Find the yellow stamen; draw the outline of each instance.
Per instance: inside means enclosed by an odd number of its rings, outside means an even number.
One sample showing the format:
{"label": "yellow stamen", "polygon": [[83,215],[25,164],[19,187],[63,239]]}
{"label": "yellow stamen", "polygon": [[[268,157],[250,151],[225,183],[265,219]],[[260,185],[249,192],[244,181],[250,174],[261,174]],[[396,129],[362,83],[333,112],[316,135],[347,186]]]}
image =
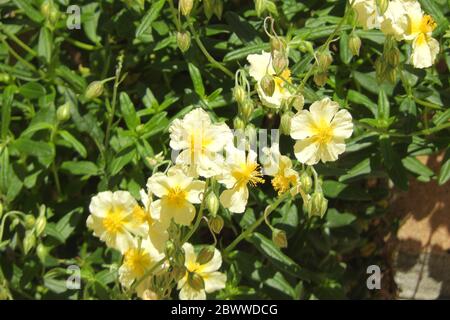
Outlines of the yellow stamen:
{"label": "yellow stamen", "polygon": [[275,175],[271,182],[273,187],[275,191],[277,191],[279,195],[284,193],[290,189],[292,185],[293,186],[297,184],[297,177],[294,175],[290,176],[286,176],[281,172],[280,172],[276,175]]}
{"label": "yellow stamen", "polygon": [[136,205],[133,209],[133,214],[132,212],[133,219],[137,224],[141,224],[145,222],[146,222],[150,225],[151,225],[153,221],[151,217],[143,208],[138,205]]}
{"label": "yellow stamen", "polygon": [[131,271],[135,276],[140,277],[142,276],[151,264],[151,259],[148,253],[141,249],[136,249],[134,248],[127,251],[124,258],[124,263]]}
{"label": "yellow stamen", "polygon": [[264,179],[261,178],[262,174],[259,169],[259,164],[252,162],[247,162],[240,165],[239,169],[232,171],[232,175],[237,181],[236,185],[241,187],[249,184],[255,187],[259,183],[264,183]]}
{"label": "yellow stamen", "polygon": [[291,73],[290,69],[287,68],[283,70],[283,72],[278,76],[274,76],[275,85],[277,89],[281,92],[284,92],[286,84],[286,82],[291,83],[292,81],[291,77]]}
{"label": "yellow stamen", "polygon": [[185,190],[181,189],[178,185],[174,187],[169,189],[169,191],[167,195],[167,199],[169,203],[173,206],[177,207],[181,207],[184,205],[186,198],[187,195]]}
{"label": "yellow stamen", "polygon": [[103,220],[103,225],[107,232],[113,235],[115,235],[124,231],[124,225],[126,222],[126,220],[123,213],[123,209],[121,208],[114,208],[108,212],[106,216]]}
{"label": "yellow stamen", "polygon": [[322,121],[316,125],[314,134],[314,139],[321,145],[329,143],[332,140],[333,136],[333,129],[330,124],[326,121],[324,120]]}

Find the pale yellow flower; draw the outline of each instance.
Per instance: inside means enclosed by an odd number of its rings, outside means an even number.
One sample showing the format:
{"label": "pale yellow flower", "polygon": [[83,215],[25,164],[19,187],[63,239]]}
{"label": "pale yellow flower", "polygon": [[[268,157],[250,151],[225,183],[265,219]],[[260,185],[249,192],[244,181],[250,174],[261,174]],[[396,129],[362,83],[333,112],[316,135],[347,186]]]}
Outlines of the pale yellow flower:
{"label": "pale yellow flower", "polygon": [[356,13],[356,17],[359,25],[366,29],[371,29],[380,28],[380,20],[381,18],[378,12],[377,6],[375,0],[354,0],[353,7]]}
{"label": "pale yellow flower", "polygon": [[224,190],[220,196],[220,201],[223,206],[234,213],[240,213],[244,212],[248,200],[249,194],[248,185],[254,185],[265,182],[261,177],[262,175],[259,168],[259,164],[255,161],[257,156],[255,152],[250,150],[247,155],[245,151],[232,146],[227,148],[227,156],[223,175],[219,178],[219,182],[225,185],[228,190]]}
{"label": "pale yellow flower", "polygon": [[180,152],[176,159],[176,164],[189,166],[190,174],[194,176],[210,177],[220,174],[223,161],[223,157],[221,153],[226,145],[232,142],[233,135],[230,129],[225,123],[219,124],[213,124],[207,112],[200,108],[196,108],[184,116],[184,118],[174,120],[169,129],[170,135],[170,146],[172,149]]}
{"label": "pale yellow flower", "polygon": [[[187,270],[186,274],[178,283],[178,289],[180,290],[179,297],[182,300],[206,300],[206,293],[209,293],[223,289],[226,283],[226,275],[218,271],[222,263],[222,258],[220,252],[216,249],[214,250],[214,254],[211,260],[204,264],[199,264],[197,261],[197,255],[194,250],[194,247],[189,243],[185,243],[183,247],[185,254],[185,266]],[[204,284],[204,289],[193,288],[193,287],[189,285],[188,276],[189,273],[194,273],[202,279]]]}
{"label": "pale yellow flower", "polygon": [[[289,89],[289,85],[292,81],[291,76],[291,71],[287,67],[278,77],[273,69],[272,62],[271,53],[262,51],[261,54],[251,54],[247,56],[247,60],[250,64],[249,71],[250,76],[257,82],[256,88],[262,103],[266,106],[272,108],[278,108],[293,95]],[[266,95],[260,84],[261,80],[267,74],[274,76],[275,88],[273,95],[271,96]]]}
{"label": "pale yellow flower", "polygon": [[148,179],[147,186],[148,190],[161,199],[152,202],[150,206],[150,211],[152,218],[160,222],[164,230],[169,226],[172,219],[178,224],[189,226],[194,218],[196,211],[193,204],[201,203],[202,199],[201,194],[204,192],[205,182],[194,179],[188,176],[179,168],[175,167],[168,170],[167,176],[161,173],[157,173]]}
{"label": "pale yellow flower", "polygon": [[[133,283],[141,278],[149,270],[154,267],[160,260],[164,258],[164,254],[159,252],[153,245],[149,238],[146,238],[141,241],[135,240],[133,246],[128,249],[124,254],[123,262],[118,271],[119,275],[119,280],[122,285],[127,288],[130,288]],[[143,292],[148,289],[151,276],[149,276],[140,283],[136,288],[138,296],[142,296]],[[159,271],[161,267],[154,269],[155,272]]]}
{"label": "pale yellow flower", "polygon": [[92,198],[89,206],[90,214],[87,220],[87,227],[93,230],[94,235],[98,237],[110,247],[118,250],[124,253],[134,245],[134,235],[146,237],[148,232],[148,227],[147,223],[143,223],[135,219],[135,211],[140,208],[136,201],[129,192],[123,191],[118,191],[114,192],[106,191],[98,194]]}
{"label": "pale yellow flower", "polygon": [[284,155],[281,155],[279,149],[279,145],[276,143],[269,148],[263,148],[263,152],[264,156],[262,162],[264,170],[264,174],[274,177],[271,181],[272,185],[277,193],[281,194],[287,191],[291,188],[298,184],[299,179],[299,175],[292,167],[292,162],[290,158]]}
{"label": "pale yellow flower", "polygon": [[302,163],[310,165],[314,165],[320,161],[324,162],[337,160],[339,155],[345,151],[345,139],[350,137],[353,131],[353,127],[351,114],[345,109],[339,110],[339,105],[327,98],[312,104],[309,110],[302,110],[295,115],[292,119],[291,126],[291,137],[297,141],[294,147],[294,152],[297,159]]}

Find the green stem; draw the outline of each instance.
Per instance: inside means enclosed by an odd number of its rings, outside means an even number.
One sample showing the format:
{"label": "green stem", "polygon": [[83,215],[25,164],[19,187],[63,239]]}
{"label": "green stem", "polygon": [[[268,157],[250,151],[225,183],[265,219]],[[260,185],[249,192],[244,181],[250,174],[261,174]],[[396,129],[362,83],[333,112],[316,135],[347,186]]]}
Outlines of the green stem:
{"label": "green stem", "polygon": [[6,48],[7,48],[10,53],[15,59],[19,61],[32,71],[34,72],[38,72],[42,77],[44,76],[42,71],[37,69],[36,68],[36,67],[29,62],[23,58],[9,46],[9,44],[3,39],[1,39],[1,41]]}
{"label": "green stem", "polygon": [[267,219],[270,214],[284,201],[291,196],[291,189],[283,194],[272,204],[268,206],[261,217],[259,218],[250,226],[243,232],[229,245],[224,249],[223,254],[224,256],[228,256],[231,251],[243,240],[249,236],[259,225]]}
{"label": "green stem", "polygon": [[22,41],[15,35],[5,29],[1,30],[12,40],[19,46],[23,49],[29,53],[33,56],[36,57],[38,54],[32,49]]}
{"label": "green stem", "polygon": [[108,149],[110,136],[110,132],[114,117],[115,113],[117,98],[117,93],[119,84],[121,69],[121,65],[120,65],[116,72],[115,77],[113,89],[113,95],[111,109],[111,113],[109,117],[106,131],[105,136],[105,149]]}
{"label": "green stem", "polygon": [[209,179],[206,179],[203,195],[202,201],[200,207],[196,220],[193,226],[186,235],[183,239],[181,243],[181,246],[189,240],[198,228],[202,219],[203,215],[204,207],[205,207],[207,190],[209,185]]}
{"label": "green stem", "polygon": [[73,39],[70,38],[66,38],[65,41],[66,41],[81,49],[89,51],[93,51],[97,49],[99,47],[89,44]]}

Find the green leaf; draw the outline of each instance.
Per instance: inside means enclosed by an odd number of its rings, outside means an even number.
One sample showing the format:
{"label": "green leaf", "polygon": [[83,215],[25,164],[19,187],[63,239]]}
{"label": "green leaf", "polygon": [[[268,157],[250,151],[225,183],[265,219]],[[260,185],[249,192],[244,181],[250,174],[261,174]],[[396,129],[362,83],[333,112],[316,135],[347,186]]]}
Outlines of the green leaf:
{"label": "green leaf", "polygon": [[377,115],[377,108],[378,110],[377,104],[372,101],[371,99],[357,91],[350,89],[347,96],[348,100],[354,103],[361,105],[365,107],[376,117]]}
{"label": "green leaf", "polygon": [[51,124],[46,122],[35,122],[37,123],[32,123],[28,128],[21,133],[21,137],[29,136],[30,138],[32,135],[32,134],[38,131],[45,130],[51,130],[55,127]]}
{"label": "green leaf", "polygon": [[58,133],[62,138],[70,144],[73,148],[75,150],[84,158],[88,157],[87,156],[87,152],[86,149],[81,142],[78,141],[72,134],[65,130],[59,130]]}
{"label": "green leaf", "polygon": [[359,187],[352,186],[347,184],[332,180],[325,180],[322,185],[323,191],[326,197],[331,198],[336,198],[346,200],[360,201],[364,201],[371,200],[371,198],[364,190]]}
{"label": "green leaf", "polygon": [[343,227],[349,225],[354,221],[356,220],[356,219],[355,215],[346,212],[342,213],[333,208],[331,208],[327,210],[326,219],[327,221],[325,225],[329,228],[336,228]]}
{"label": "green leaf", "polygon": [[29,0],[13,0],[13,1],[16,5],[18,7],[24,11],[25,15],[26,15],[33,21],[37,23],[41,23],[44,18],[39,11],[32,6]]}
{"label": "green leaf", "polygon": [[434,177],[434,173],[431,169],[414,157],[407,157],[401,160],[405,168],[411,172],[418,175],[419,176],[423,177],[428,182],[433,175]]}
{"label": "green leaf", "polygon": [[136,113],[135,107],[134,106],[127,93],[123,92],[121,92],[120,97],[120,105],[121,111],[128,129],[133,130],[139,125],[139,119]]}
{"label": "green leaf", "polygon": [[261,51],[265,51],[269,49],[270,49],[270,47],[268,43],[263,43],[261,44],[257,44],[244,47],[230,52],[226,54],[223,60],[224,62],[228,62],[236,60],[239,60],[246,57],[250,54],[261,53]]}
{"label": "green leaf", "polygon": [[99,3],[89,3],[91,4],[84,5],[81,10],[82,14],[82,19],[83,29],[88,39],[97,44],[100,43],[101,39],[97,33],[98,22],[101,14],[101,10],[98,10],[99,6]]}
{"label": "green leaf", "polygon": [[35,141],[24,137],[16,140],[10,145],[22,153],[28,155],[34,156],[38,158],[39,162],[45,166],[48,166],[53,161],[55,154],[54,147],[50,143],[39,141]]}
{"label": "green leaf", "polygon": [[450,150],[447,150],[446,154],[442,163],[442,164],[439,175],[438,180],[439,185],[442,185],[446,183],[450,178]]}
{"label": "green leaf", "polygon": [[351,60],[353,55],[349,47],[349,37],[346,31],[341,33],[340,42],[340,49],[339,51],[341,60],[346,64],[349,64]]}
{"label": "green leaf", "polygon": [[46,234],[56,239],[62,243],[65,243],[75,229],[81,217],[82,208],[76,208],[63,216],[56,224],[51,222],[47,224],[45,231]]}
{"label": "green leaf", "polygon": [[37,82],[29,82],[19,88],[19,93],[23,96],[28,99],[34,99],[39,98],[43,96],[45,96],[46,92],[45,88],[40,84]]}
{"label": "green leaf", "polygon": [[203,98],[205,95],[205,90],[202,79],[201,74],[199,70],[194,64],[190,63],[188,63],[188,67],[190,76],[192,80],[195,92],[201,97]]}
{"label": "green leaf", "polygon": [[351,180],[357,177],[361,178],[361,176],[369,174],[371,171],[371,163],[370,158],[366,158],[351,169],[347,172],[347,174],[341,176],[339,179],[340,182],[343,182]]}
{"label": "green leaf", "polygon": [[408,178],[404,167],[398,154],[392,146],[391,141],[388,137],[382,136],[380,139],[380,148],[383,159],[383,162],[386,168],[390,178],[391,178],[395,185],[405,191],[408,189]]}
{"label": "green leaf", "polygon": [[99,174],[99,170],[95,163],[88,161],[66,161],[61,164],[61,169],[65,170],[71,173],[72,174],[77,175],[94,176]]}
{"label": "green leaf", "polygon": [[146,33],[150,30],[151,26],[152,23],[158,18],[159,14],[165,3],[165,0],[160,0],[153,3],[150,9],[146,15],[144,17],[136,30],[135,36],[136,38],[140,38]]}
{"label": "green leaf", "polygon": [[12,85],[5,87],[2,97],[2,111],[1,113],[2,117],[1,122],[1,137],[2,141],[5,141],[7,135],[9,130],[9,127],[11,119],[11,111],[12,103],[14,99],[14,95],[16,88],[16,87]]}
{"label": "green leaf", "polygon": [[166,117],[167,116],[167,112],[162,112],[153,116],[148,122],[144,124],[144,126],[142,130],[142,134],[141,138],[146,139],[166,129],[168,125],[169,121]]}
{"label": "green leaf", "polygon": [[133,159],[136,155],[136,150],[134,146],[131,146],[126,148],[117,154],[112,161],[109,168],[110,175],[113,176],[117,174],[126,165],[133,160]]}
{"label": "green leaf", "polygon": [[390,116],[390,106],[388,98],[384,89],[380,89],[378,97],[378,108],[377,119],[384,120],[388,120]]}
{"label": "green leaf", "polygon": [[43,26],[40,30],[38,46],[38,54],[41,58],[42,56],[48,64],[51,62],[53,46],[53,39],[51,31],[47,28]]}

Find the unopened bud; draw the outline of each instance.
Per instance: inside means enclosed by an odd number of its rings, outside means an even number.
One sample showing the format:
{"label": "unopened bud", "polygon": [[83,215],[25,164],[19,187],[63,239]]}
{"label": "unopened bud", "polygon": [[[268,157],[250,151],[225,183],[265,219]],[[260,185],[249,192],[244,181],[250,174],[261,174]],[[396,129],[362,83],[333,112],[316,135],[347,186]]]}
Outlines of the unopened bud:
{"label": "unopened bud", "polygon": [[389,4],[390,1],[388,0],[376,0],[376,2],[378,9],[378,14],[381,15],[382,15],[387,11]]}
{"label": "unopened bud", "polygon": [[174,266],[172,270],[172,274],[176,282],[182,279],[186,274],[186,267],[184,266]]}
{"label": "unopened bud", "polygon": [[198,274],[194,272],[189,272],[188,274],[187,281],[189,286],[193,289],[197,291],[204,290],[205,286],[203,278]]}
{"label": "unopened bud", "polygon": [[49,24],[55,25],[58,21],[60,17],[61,13],[60,12],[57,8],[56,6],[52,6],[49,13],[48,20],[51,23]]}
{"label": "unopened bud", "polygon": [[360,52],[361,44],[361,40],[356,34],[352,34],[349,39],[348,45],[350,50],[354,56],[359,56]]}
{"label": "unopened bud", "polygon": [[289,61],[287,57],[283,52],[277,51],[273,54],[272,66],[276,74],[280,74],[288,67],[289,63]]}
{"label": "unopened bud", "polygon": [[197,256],[196,262],[200,264],[201,265],[203,265],[209,262],[213,257],[215,252],[215,248],[212,246],[207,246],[203,248],[202,248]]}
{"label": "unopened bud", "polygon": [[245,100],[246,102],[247,95],[246,90],[241,86],[238,85],[234,87],[233,91],[233,95],[235,100],[238,104],[243,104]]}
{"label": "unopened bud", "polygon": [[285,52],[286,48],[286,44],[284,40],[280,37],[276,36],[278,37],[272,37],[270,40],[271,51],[272,53],[279,52]]}
{"label": "unopened bud", "polygon": [[397,80],[397,70],[394,68],[393,68],[389,69],[389,70],[386,75],[387,75],[387,79],[390,83],[395,84]]}
{"label": "unopened bud", "polygon": [[27,254],[36,244],[36,238],[33,232],[30,231],[32,230],[28,230],[25,234],[25,236],[23,242],[23,249],[25,254]]}
{"label": "unopened bud", "polygon": [[239,117],[235,117],[237,118],[234,118],[233,122],[233,126],[235,130],[244,130],[245,128],[245,124],[243,120]]}
{"label": "unopened bud", "polygon": [[156,300],[160,300],[158,295],[153,291],[152,290],[146,289],[142,294],[142,299],[145,300],[152,300],[152,301]]}
{"label": "unopened bud", "polygon": [[310,217],[313,216],[318,216],[322,218],[326,212],[328,207],[328,201],[324,196],[322,192],[314,192],[310,199],[308,203],[308,212]]}
{"label": "unopened bud", "polygon": [[44,231],[45,230],[47,221],[45,215],[41,215],[37,218],[36,223],[36,227],[35,232],[36,230],[36,236],[39,237]]}
{"label": "unopened bud", "polygon": [[219,208],[219,200],[215,193],[213,192],[212,192],[207,196],[206,201],[206,205],[208,209],[212,216],[216,216],[217,213]]}
{"label": "unopened bud", "polygon": [[51,10],[51,9],[54,5],[52,0],[47,0],[43,1],[40,7],[40,11],[42,15],[46,18],[48,18],[50,14]]}
{"label": "unopened bud", "polygon": [[399,64],[400,60],[400,52],[398,48],[394,47],[395,48],[391,48],[386,54],[386,60],[388,63],[392,68],[396,68]]}
{"label": "unopened bud", "polygon": [[191,43],[191,37],[189,32],[188,31],[184,31],[182,32],[177,32],[176,38],[178,47],[183,53],[187,51],[190,47]]}
{"label": "unopened bud", "polygon": [[165,245],[165,256],[169,258],[174,256],[176,249],[175,245],[172,240],[168,240]]}
{"label": "unopened bud", "polygon": [[177,250],[176,250],[175,254],[173,258],[174,264],[174,266],[184,266],[185,262],[185,253],[183,249],[181,248]]}
{"label": "unopened bud", "polygon": [[252,115],[254,110],[253,101],[250,99],[246,99],[241,108],[242,117],[245,119],[249,120],[250,119]]}
{"label": "unopened bud", "polygon": [[290,135],[291,125],[291,120],[293,115],[292,112],[286,112],[281,116],[280,125],[280,133],[286,135]]}
{"label": "unopened bud", "polygon": [[322,73],[326,72],[332,63],[333,62],[333,58],[331,54],[328,50],[327,50],[323,52],[319,52],[317,55],[317,62],[320,73]]}
{"label": "unopened bud", "polygon": [[104,85],[102,81],[92,81],[88,86],[85,92],[85,95],[86,99],[91,100],[97,98],[101,96],[104,90]]}
{"label": "unopened bud", "polygon": [[179,3],[179,8],[182,15],[187,16],[189,15],[193,7],[194,0],[180,0]]}
{"label": "unopened bud", "polygon": [[36,220],[34,216],[30,214],[27,214],[24,219],[25,228],[28,229],[32,229],[35,224]]}
{"label": "unopened bud", "polygon": [[274,94],[275,88],[275,82],[273,76],[266,74],[261,80],[260,85],[263,91],[266,95],[270,97]]}
{"label": "unopened bud", "polygon": [[264,12],[266,9],[266,0],[255,0],[255,10],[258,17],[262,17],[261,16]]}
{"label": "unopened bud", "polygon": [[70,119],[71,116],[70,111],[70,104],[71,103],[67,102],[60,106],[59,106],[56,113],[57,119],[60,122],[64,122]]}
{"label": "unopened bud", "polygon": [[219,234],[223,228],[224,224],[224,221],[222,217],[218,215],[210,219],[210,227],[212,231],[216,234]]}
{"label": "unopened bud", "polygon": [[377,59],[375,63],[375,68],[377,81],[380,83],[385,79],[386,75],[386,71],[387,67],[385,62],[383,58],[381,58],[381,57]]}
{"label": "unopened bud", "polygon": [[301,51],[303,53],[313,53],[314,51],[313,44],[309,41],[307,41],[303,40],[299,42],[298,47],[299,51]]}
{"label": "unopened bud", "polygon": [[1,201],[0,202],[0,219],[2,217],[3,213],[3,205]]}
{"label": "unopened bud", "polygon": [[311,177],[308,173],[304,172],[303,172],[300,177],[300,186],[302,190],[306,193],[310,193],[312,189],[313,182]]}
{"label": "unopened bud", "polygon": [[326,83],[328,79],[328,73],[326,72],[320,72],[315,74],[313,79],[316,85],[320,87],[324,86]]}
{"label": "unopened bud", "polygon": [[48,248],[46,247],[41,243],[39,243],[36,249],[36,253],[41,262],[42,263],[44,264],[48,256]]}
{"label": "unopened bud", "polygon": [[296,95],[294,95],[289,98],[289,105],[293,107],[298,111],[302,110],[304,106],[304,102],[305,100],[303,96],[304,95],[298,94]]}
{"label": "unopened bud", "polygon": [[214,0],[203,0],[203,6],[205,15],[209,21],[210,17],[211,18],[214,13]]}
{"label": "unopened bud", "polygon": [[0,82],[5,83],[9,83],[11,80],[11,76],[9,74],[5,73],[0,73]]}
{"label": "unopened bud", "polygon": [[275,245],[279,248],[286,248],[288,245],[287,237],[285,232],[282,230],[278,229],[274,229],[272,232],[272,240]]}
{"label": "unopened bud", "polygon": [[222,0],[214,0],[214,4],[213,9],[214,13],[217,17],[220,20],[222,16],[223,10],[223,4]]}

